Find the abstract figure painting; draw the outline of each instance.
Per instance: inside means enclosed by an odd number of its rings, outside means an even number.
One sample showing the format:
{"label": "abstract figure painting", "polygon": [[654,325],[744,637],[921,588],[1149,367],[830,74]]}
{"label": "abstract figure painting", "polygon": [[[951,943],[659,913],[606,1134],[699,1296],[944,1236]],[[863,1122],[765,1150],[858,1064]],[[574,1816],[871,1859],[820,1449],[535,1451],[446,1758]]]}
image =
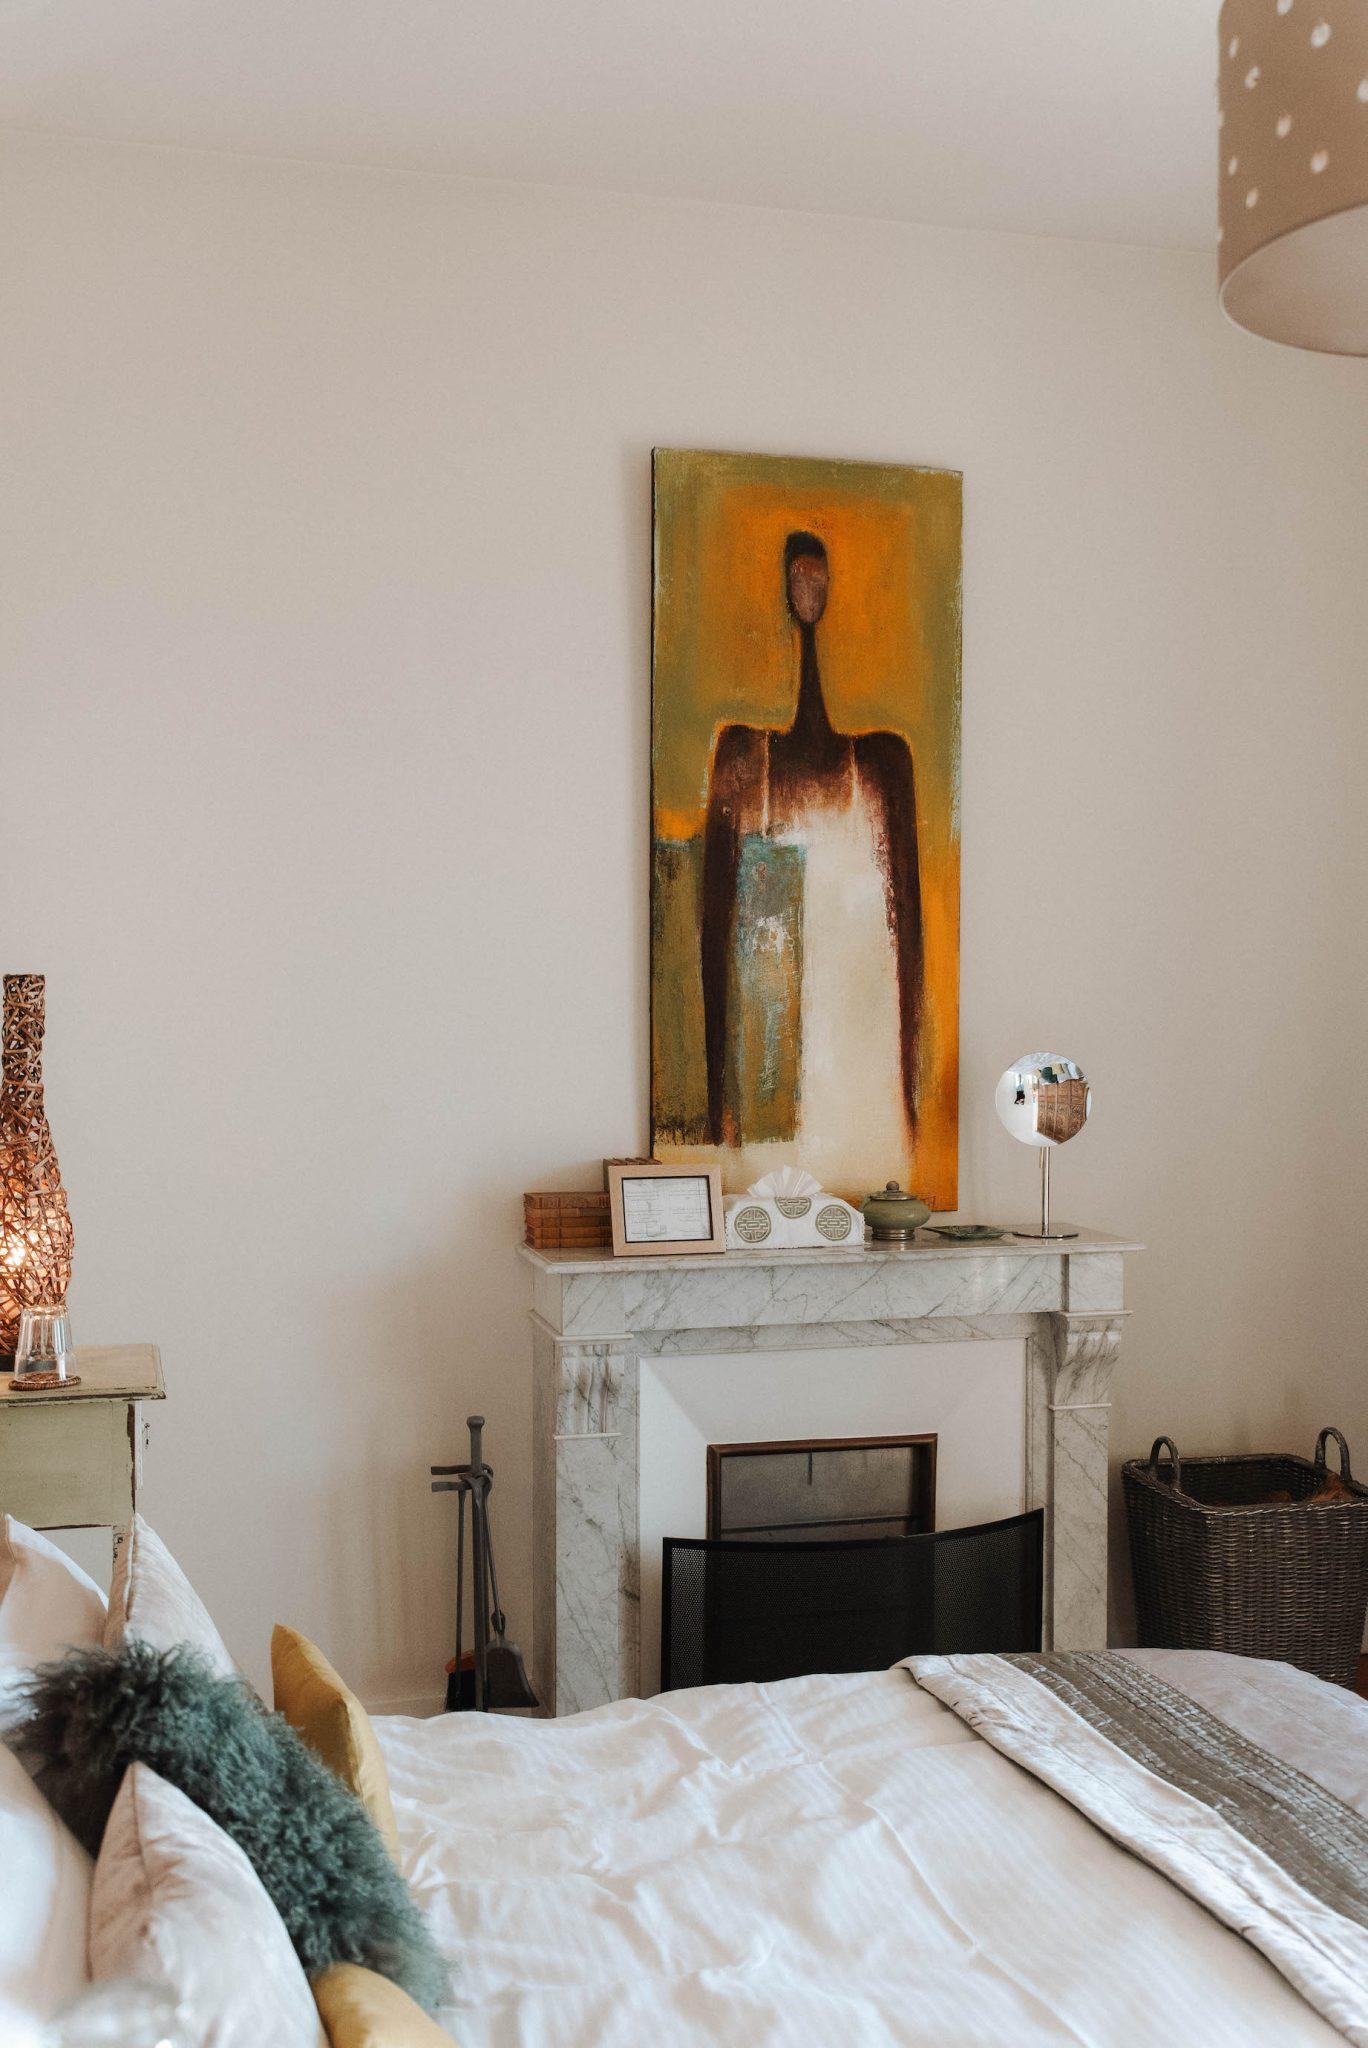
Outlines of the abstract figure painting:
{"label": "abstract figure painting", "polygon": [[939,1212],[957,1205],[961,476],[942,470],[664,450],[656,452],[653,679],[652,1120],[655,1157],[718,1164],[730,1191],[781,1165],[800,1164],[831,1189],[855,1198],[895,1176]]}

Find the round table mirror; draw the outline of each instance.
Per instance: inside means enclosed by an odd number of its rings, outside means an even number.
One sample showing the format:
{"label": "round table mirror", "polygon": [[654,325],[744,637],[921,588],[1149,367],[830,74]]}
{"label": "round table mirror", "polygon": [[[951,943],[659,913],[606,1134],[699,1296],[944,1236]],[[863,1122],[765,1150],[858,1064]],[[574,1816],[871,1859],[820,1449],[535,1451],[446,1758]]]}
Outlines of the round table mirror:
{"label": "round table mirror", "polygon": [[1006,1069],[997,1084],[995,1103],[1000,1120],[1011,1135],[1023,1143],[1041,1149],[1041,1228],[1037,1231],[1017,1231],[1019,1237],[1062,1239],[1077,1236],[1077,1231],[1054,1229],[1051,1225],[1050,1157],[1054,1148],[1076,1136],[1088,1120],[1092,1105],[1092,1091],[1078,1064],[1063,1056],[1045,1053],[1027,1053]]}

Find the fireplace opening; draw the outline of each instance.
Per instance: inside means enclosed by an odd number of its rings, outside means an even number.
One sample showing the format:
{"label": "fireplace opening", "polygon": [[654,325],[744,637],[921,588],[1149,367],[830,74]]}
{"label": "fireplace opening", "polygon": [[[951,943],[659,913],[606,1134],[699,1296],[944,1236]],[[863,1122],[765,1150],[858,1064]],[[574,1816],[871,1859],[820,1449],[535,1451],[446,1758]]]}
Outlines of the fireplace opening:
{"label": "fireplace opening", "polygon": [[666,1687],[884,1668],[914,1652],[980,1649],[1013,1650],[1040,1646],[1042,1517],[1038,1512],[968,1529],[936,1531],[936,1433],[718,1443],[707,1446],[707,1537],[664,1540],[661,1680]]}
{"label": "fireplace opening", "polygon": [[918,1434],[709,1444],[707,1451],[707,1538],[760,1542],[875,1539],[926,1534],[935,1528],[936,1434]]}

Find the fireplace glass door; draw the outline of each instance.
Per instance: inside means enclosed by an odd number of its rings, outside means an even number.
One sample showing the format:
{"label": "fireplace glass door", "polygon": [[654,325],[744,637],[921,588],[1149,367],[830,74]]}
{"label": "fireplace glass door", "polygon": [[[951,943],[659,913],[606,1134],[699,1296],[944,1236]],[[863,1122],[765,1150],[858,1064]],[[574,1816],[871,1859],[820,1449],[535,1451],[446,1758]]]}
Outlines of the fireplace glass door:
{"label": "fireplace glass door", "polygon": [[707,1533],[709,1538],[775,1542],[873,1538],[924,1534],[935,1527],[936,1435],[910,1435],[709,1444],[707,1458]]}

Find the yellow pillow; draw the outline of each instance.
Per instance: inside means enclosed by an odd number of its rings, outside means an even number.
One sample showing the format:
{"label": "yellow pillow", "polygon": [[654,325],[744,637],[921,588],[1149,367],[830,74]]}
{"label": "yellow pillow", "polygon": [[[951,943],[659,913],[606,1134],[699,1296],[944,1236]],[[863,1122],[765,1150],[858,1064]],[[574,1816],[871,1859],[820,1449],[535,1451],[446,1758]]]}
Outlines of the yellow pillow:
{"label": "yellow pillow", "polygon": [[346,1963],[330,1966],[313,1981],[313,1991],[331,2048],[452,2048],[452,2039],[401,1988],[369,1969]]}
{"label": "yellow pillow", "polygon": [[397,1864],[401,1856],[384,1759],[365,1710],[314,1644],[293,1630],[277,1624],[272,1635],[271,1660],[275,1706],[302,1738],[362,1801]]}

